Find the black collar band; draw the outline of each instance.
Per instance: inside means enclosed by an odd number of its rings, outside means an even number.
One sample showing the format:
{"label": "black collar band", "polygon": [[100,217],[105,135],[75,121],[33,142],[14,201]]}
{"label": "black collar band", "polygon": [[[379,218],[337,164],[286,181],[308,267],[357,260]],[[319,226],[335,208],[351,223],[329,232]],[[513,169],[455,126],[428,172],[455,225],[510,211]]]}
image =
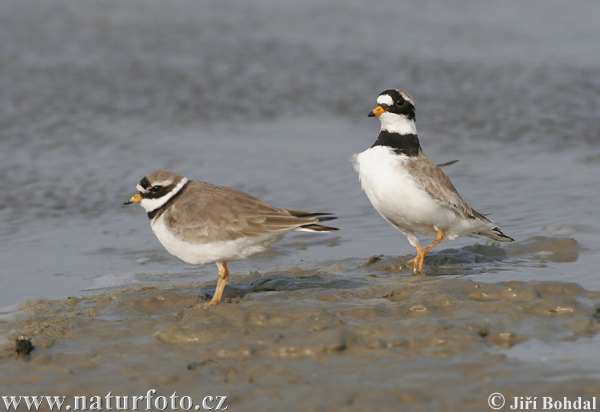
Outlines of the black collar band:
{"label": "black collar band", "polygon": [[381,131],[375,143],[370,147],[380,146],[384,146],[392,148],[396,154],[404,154],[408,156],[417,156],[421,148],[417,134],[409,134],[403,135],[396,133],[391,133],[387,131]]}

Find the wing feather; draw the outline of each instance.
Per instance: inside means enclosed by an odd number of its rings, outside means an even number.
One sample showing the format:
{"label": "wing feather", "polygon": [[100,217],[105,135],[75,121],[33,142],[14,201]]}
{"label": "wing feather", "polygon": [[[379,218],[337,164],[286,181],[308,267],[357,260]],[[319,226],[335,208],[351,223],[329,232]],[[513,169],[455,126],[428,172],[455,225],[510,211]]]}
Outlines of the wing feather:
{"label": "wing feather", "polygon": [[431,197],[437,200],[445,206],[453,210],[457,213],[466,218],[476,218],[484,221],[491,222],[488,218],[470,207],[458,192],[447,175],[442,171],[441,167],[437,166],[427,158],[424,154],[420,153],[419,155],[408,160],[408,166],[410,174],[418,184],[426,190]]}
{"label": "wing feather", "polygon": [[187,241],[195,243],[204,243],[220,241],[229,241],[244,237],[255,237],[269,232],[288,231],[306,225],[317,223],[319,219],[309,212],[302,212],[290,211],[269,205],[254,197],[238,190],[198,181],[192,181],[185,196],[180,197],[165,214],[165,221],[175,235]]}

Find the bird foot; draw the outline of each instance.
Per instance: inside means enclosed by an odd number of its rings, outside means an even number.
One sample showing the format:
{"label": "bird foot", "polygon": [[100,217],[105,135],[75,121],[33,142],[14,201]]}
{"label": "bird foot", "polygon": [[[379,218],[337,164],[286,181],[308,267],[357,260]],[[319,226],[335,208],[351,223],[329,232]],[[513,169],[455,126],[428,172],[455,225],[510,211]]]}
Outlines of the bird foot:
{"label": "bird foot", "polygon": [[409,266],[411,263],[413,267],[413,271],[414,275],[421,275],[424,262],[424,260],[426,252],[425,253],[423,249],[417,251],[417,256],[414,258],[406,262]]}
{"label": "bird foot", "polygon": [[193,306],[193,309],[206,308],[210,306],[214,306],[218,305],[220,301],[229,276],[229,271],[226,262],[216,262],[219,270],[219,277],[215,291],[215,292],[210,302],[203,303],[199,303]]}
{"label": "bird foot", "polygon": [[423,249],[416,243],[417,254],[414,258],[408,261],[407,264],[413,264],[413,269],[414,275],[421,275],[425,257],[428,252],[434,247],[442,241],[444,237],[443,231],[438,229],[437,233],[436,238],[427,248]]}
{"label": "bird foot", "polygon": [[213,298],[212,300],[208,302],[204,302],[198,303],[193,306],[193,309],[207,308],[211,306],[215,306],[219,304],[219,301]]}

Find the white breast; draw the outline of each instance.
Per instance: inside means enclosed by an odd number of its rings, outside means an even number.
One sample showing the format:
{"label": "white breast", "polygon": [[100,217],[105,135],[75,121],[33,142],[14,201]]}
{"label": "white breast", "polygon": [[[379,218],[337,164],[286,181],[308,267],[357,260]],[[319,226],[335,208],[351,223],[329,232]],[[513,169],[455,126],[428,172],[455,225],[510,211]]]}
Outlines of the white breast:
{"label": "white breast", "polygon": [[164,213],[158,218],[151,221],[152,229],[163,246],[173,255],[190,264],[202,264],[243,259],[263,251],[267,246],[280,238],[286,232],[269,233],[256,237],[244,237],[229,241],[224,241],[201,243],[192,243],[184,241],[174,235],[164,221]]}
{"label": "white breast", "polygon": [[442,206],[427,193],[422,187],[418,185],[410,174],[406,165],[409,158],[405,155],[395,153],[391,148],[383,146],[376,146],[354,156],[355,169],[358,171],[362,187],[375,209],[387,220],[404,233],[416,232],[435,237],[436,233],[435,227],[444,227],[455,217],[453,212]]}

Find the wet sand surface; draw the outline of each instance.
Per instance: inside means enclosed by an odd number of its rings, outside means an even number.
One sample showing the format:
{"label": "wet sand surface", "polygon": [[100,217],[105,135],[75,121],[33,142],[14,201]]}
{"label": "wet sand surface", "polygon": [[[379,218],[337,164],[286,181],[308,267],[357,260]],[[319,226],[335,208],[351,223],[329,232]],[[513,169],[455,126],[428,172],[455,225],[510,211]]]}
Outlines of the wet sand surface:
{"label": "wet sand surface", "polygon": [[[189,308],[213,287],[197,283],[168,288],[142,286],[65,300],[28,302],[13,321],[0,325],[8,341],[1,356],[4,372],[1,385],[6,393],[28,393],[76,395],[145,395],[145,388],[156,388],[163,397],[176,393],[195,397],[197,403],[205,395],[227,395],[229,410],[487,410],[487,396],[497,391],[507,396],[546,396],[591,397],[597,395],[597,365],[565,360],[516,359],[510,355],[511,348],[533,341],[561,348],[579,340],[592,341],[598,332],[597,309],[600,293],[587,291],[574,283],[513,281],[490,284],[455,278],[402,276],[396,268],[396,259],[375,258],[362,263],[354,259],[314,270],[295,268],[241,277],[227,289],[225,303],[206,311]],[[32,337],[36,350],[27,360],[14,355],[15,331]]]}
{"label": "wet sand surface", "polygon": [[[508,403],[520,396],[590,399],[598,394],[598,309],[600,305],[599,146],[600,83],[596,3],[514,2],[492,5],[451,2],[415,3],[378,2],[377,6],[350,1],[335,6],[319,3],[145,1],[72,3],[11,0],[0,3],[2,110],[0,114],[0,232],[2,236],[0,284],[0,395],[145,395],[151,388],[167,398],[175,391],[199,404],[205,396],[226,395],[229,411],[266,410],[313,411],[346,410],[489,411],[488,396],[502,392]],[[241,189],[279,207],[335,212],[341,233],[289,235],[260,256],[230,264],[231,276],[222,305],[202,311],[190,307],[214,293],[216,266],[190,266],[169,255],[155,239],[142,208],[122,206],[141,177],[158,168],[172,169],[192,178]],[[373,144],[380,124],[366,117],[380,91],[393,87],[406,88],[416,99],[419,134],[425,153],[436,163],[460,159],[446,170],[463,197],[480,212],[487,213],[517,242],[507,245],[472,238],[440,243],[427,258],[423,276],[415,277],[404,264],[415,253],[404,237],[376,214],[361,190],[349,157]],[[16,353],[16,339],[25,335],[36,349],[28,355]]]}

